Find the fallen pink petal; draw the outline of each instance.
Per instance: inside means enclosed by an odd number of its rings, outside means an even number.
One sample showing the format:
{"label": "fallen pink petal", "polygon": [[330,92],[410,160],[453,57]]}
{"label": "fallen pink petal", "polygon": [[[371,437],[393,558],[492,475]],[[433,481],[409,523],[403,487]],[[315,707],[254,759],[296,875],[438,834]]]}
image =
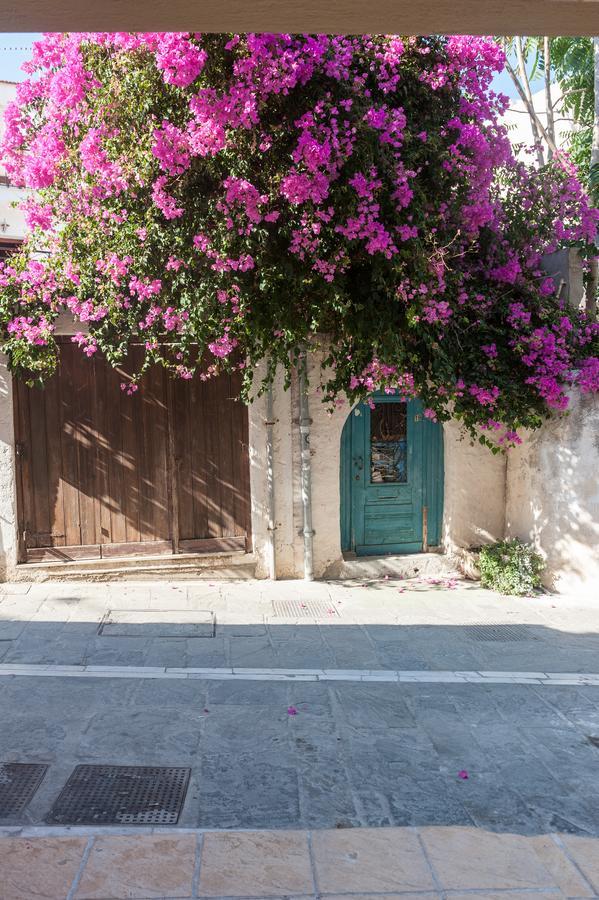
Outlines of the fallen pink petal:
{"label": "fallen pink petal", "polygon": [[293,706],[289,706],[287,710],[288,715],[293,716],[297,716],[298,712],[297,708]]}
{"label": "fallen pink petal", "polygon": [[469,773],[465,770],[460,770],[462,771],[458,772],[458,777],[463,780],[468,780],[469,778]]}

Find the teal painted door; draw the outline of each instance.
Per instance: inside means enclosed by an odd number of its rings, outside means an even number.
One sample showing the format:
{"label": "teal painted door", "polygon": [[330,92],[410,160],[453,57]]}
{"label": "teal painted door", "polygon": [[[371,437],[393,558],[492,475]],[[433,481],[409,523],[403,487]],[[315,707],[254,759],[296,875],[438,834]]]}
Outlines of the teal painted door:
{"label": "teal painted door", "polygon": [[403,401],[391,395],[378,394],[373,397],[373,407],[364,402],[352,410],[344,428],[341,451],[341,524],[343,549],[362,555],[417,552],[422,550],[426,532],[426,544],[433,547],[439,543],[442,499],[442,436],[441,427],[424,418],[421,402],[417,400]]}

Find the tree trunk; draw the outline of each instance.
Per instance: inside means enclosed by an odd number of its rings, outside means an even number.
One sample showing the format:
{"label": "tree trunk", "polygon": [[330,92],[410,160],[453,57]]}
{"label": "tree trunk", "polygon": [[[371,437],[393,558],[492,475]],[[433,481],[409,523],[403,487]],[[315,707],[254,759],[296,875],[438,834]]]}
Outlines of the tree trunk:
{"label": "tree trunk", "polygon": [[522,39],[519,35],[515,40],[516,53],[518,62],[518,68],[522,90],[525,96],[525,101],[529,114],[533,136],[537,154],[537,160],[540,167],[544,165],[545,162],[541,139],[541,132],[538,126],[538,121],[534,107],[534,103],[527,72],[522,43]]}
{"label": "tree trunk", "polygon": [[[556,140],[554,116],[553,106],[551,92],[551,49],[549,37],[545,36],[543,40],[544,72],[544,83],[546,110],[547,132],[555,146]],[[548,159],[553,158],[553,148],[548,141]]]}

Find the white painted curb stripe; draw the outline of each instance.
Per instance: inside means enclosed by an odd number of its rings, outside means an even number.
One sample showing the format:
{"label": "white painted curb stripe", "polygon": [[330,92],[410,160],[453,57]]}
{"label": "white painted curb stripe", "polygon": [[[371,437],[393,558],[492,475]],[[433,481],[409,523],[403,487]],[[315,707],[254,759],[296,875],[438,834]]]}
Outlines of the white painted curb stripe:
{"label": "white painted curb stripe", "polygon": [[0,664],[0,677],[17,676],[152,679],[265,681],[330,682],[335,681],[377,683],[452,683],[566,685],[599,685],[599,674],[493,671],[377,670],[240,668],[184,668],[86,665]]}

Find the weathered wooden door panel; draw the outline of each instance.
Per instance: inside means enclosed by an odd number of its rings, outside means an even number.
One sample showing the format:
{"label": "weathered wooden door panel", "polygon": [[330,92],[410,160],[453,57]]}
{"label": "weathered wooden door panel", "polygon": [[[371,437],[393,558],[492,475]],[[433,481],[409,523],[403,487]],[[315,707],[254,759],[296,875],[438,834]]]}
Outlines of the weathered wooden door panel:
{"label": "weathered wooden door panel", "polygon": [[223,375],[206,381],[199,380],[174,382],[173,425],[179,531],[179,548],[186,551],[199,549],[206,540],[223,539],[222,549],[229,549],[232,545],[230,539],[237,538],[236,547],[242,547],[250,530],[249,463],[247,410],[237,397],[241,379],[236,375]]}
{"label": "weathered wooden door panel", "polygon": [[[70,342],[62,342],[59,372],[42,388],[28,388],[18,381],[16,385],[17,413],[16,420],[17,440],[20,448],[21,518],[26,550],[47,550],[26,554],[30,558],[80,558],[148,551],[151,543],[157,553],[160,542],[170,551],[170,515],[168,499],[167,417],[165,375],[159,370],[149,372],[142,382],[139,395],[127,396],[119,387],[128,367],[115,372],[101,359],[87,358]],[[50,551],[62,547],[61,553]]]}
{"label": "weathered wooden door panel", "polygon": [[238,380],[224,377],[171,384],[164,370],[155,366],[144,375],[138,392],[130,396],[119,388],[133,366],[137,367],[142,347],[132,346],[127,364],[115,371],[100,358],[87,358],[67,339],[62,342],[59,372],[42,388],[27,388],[20,382],[15,383],[15,426],[18,456],[18,495],[22,558],[30,560],[91,558],[170,553],[174,550],[201,552],[244,548],[250,527],[249,472],[247,437],[247,411],[239,401],[231,399],[239,388]]}

